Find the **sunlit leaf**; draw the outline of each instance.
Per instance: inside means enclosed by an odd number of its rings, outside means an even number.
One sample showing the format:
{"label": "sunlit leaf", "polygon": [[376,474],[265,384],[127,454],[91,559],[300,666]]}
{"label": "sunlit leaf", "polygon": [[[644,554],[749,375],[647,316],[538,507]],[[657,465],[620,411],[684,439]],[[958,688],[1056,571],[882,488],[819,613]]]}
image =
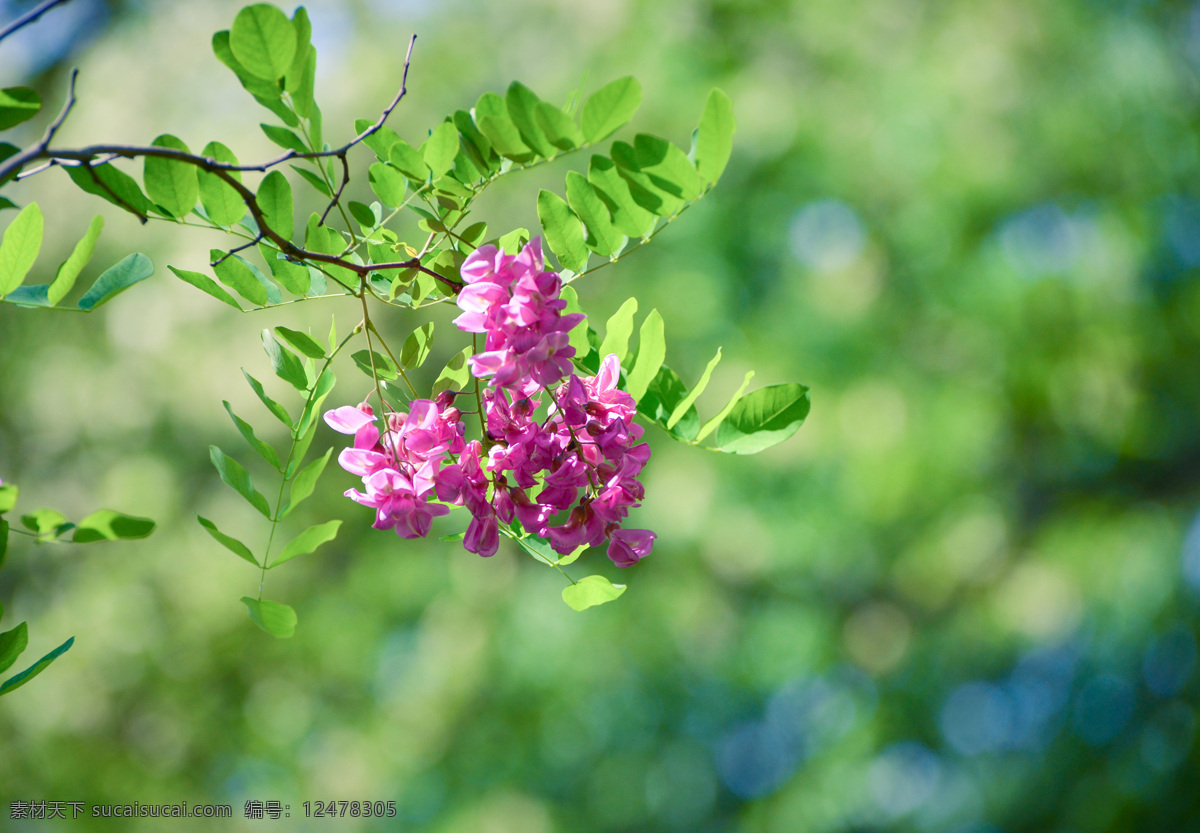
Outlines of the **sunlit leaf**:
{"label": "sunlit leaf", "polygon": [[659,371],[666,354],[664,323],[660,313],[655,308],[647,315],[640,328],[637,354],[632,368],[628,373],[626,379],[626,390],[636,400],[640,400]]}
{"label": "sunlit leaf", "polygon": [[433,322],[429,322],[412,332],[406,339],[401,349],[399,360],[402,366],[406,368],[416,368],[422,366],[429,354],[432,343]]}
{"label": "sunlit leaf", "polygon": [[283,238],[290,239],[294,230],[293,197],[291,187],[286,178],[279,170],[271,171],[262,181],[257,192],[257,201],[267,224]]}
{"label": "sunlit leaf", "polygon": [[0,244],[0,297],[6,296],[19,286],[25,279],[36,259],[41,246],[44,222],[42,212],[36,203],[30,203],[14,218],[5,231]]}
{"label": "sunlit leaf", "polygon": [[580,220],[571,210],[565,201],[552,192],[543,189],[539,193],[537,200],[537,208],[538,216],[544,231],[547,244],[563,266],[581,272],[587,263],[588,253]]}
{"label": "sunlit leaf", "polygon": [[563,589],[562,595],[565,602],[576,611],[580,611],[615,600],[625,592],[626,586],[621,584],[615,585],[606,578],[599,575],[590,575]]}
{"label": "sunlit leaf", "polygon": [[269,568],[275,567],[300,555],[310,554],[321,545],[336,538],[342,520],[333,520],[328,522],[310,527],[302,532],[289,542],[271,564]]}
{"label": "sunlit leaf", "polygon": [[730,453],[745,454],[757,453],[790,437],[800,428],[809,411],[808,388],[799,384],[791,383],[771,386],[754,391],[740,399],[716,431],[716,448]]}
{"label": "sunlit leaf", "polygon": [[636,298],[632,297],[625,301],[619,309],[607,321],[605,327],[605,337],[597,351],[602,361],[608,354],[615,354],[619,362],[623,362],[628,351],[628,341],[633,331],[633,319],[638,307]]}
{"label": "sunlit leaf", "polygon": [[[245,214],[247,210],[242,198],[233,187],[214,173],[199,170],[198,176],[199,198],[202,205],[211,222],[221,226],[228,226],[238,222]],[[227,146],[213,140],[204,147],[203,155],[219,162],[236,165],[239,160]],[[231,171],[230,176],[240,182],[241,172]]]}
{"label": "sunlit leaf", "polygon": [[270,81],[281,78],[291,67],[297,47],[296,30],[291,21],[275,6],[263,3],[245,7],[237,14],[230,32],[229,44],[233,54],[245,69],[259,78]]}
{"label": "sunlit leaf", "polygon": [[36,90],[26,87],[9,87],[0,89],[0,130],[6,130],[33,117],[40,111],[42,104],[41,96]]}
{"label": "sunlit leaf", "polygon": [[278,638],[289,638],[294,634],[297,623],[297,617],[294,610],[289,606],[267,600],[257,600],[247,596],[241,599],[248,609],[251,618],[261,629]]}
{"label": "sunlit leaf", "polygon": [[629,121],[642,100],[642,89],[640,83],[630,75],[609,83],[587,98],[584,103],[581,115],[581,124],[582,132],[587,141],[593,143],[603,140]]}
{"label": "sunlit leaf", "polygon": [[713,89],[709,95],[696,133],[695,144],[695,165],[701,177],[708,183],[715,183],[721,175],[730,157],[732,149],[732,137],[736,127],[730,98],[721,89]]}
{"label": "sunlit leaf", "polygon": [[566,176],[566,194],[570,206],[584,224],[588,234],[587,245],[600,256],[610,256],[619,252],[625,244],[625,237],[613,224],[610,212],[595,189],[584,176],[571,170]]}
{"label": "sunlit leaf", "polygon": [[283,516],[288,514],[303,501],[312,494],[316,484],[331,456],[333,449],[329,448],[323,456],[315,459],[301,469],[296,475],[292,485],[288,504],[284,511]]}
{"label": "sunlit leaf", "polygon": [[229,457],[215,445],[210,445],[210,459],[223,481],[237,492],[265,517],[270,517],[269,506],[264,496],[256,490],[247,471],[235,460]]}
{"label": "sunlit leaf", "polygon": [[54,280],[47,290],[48,304],[55,305],[72,289],[79,274],[90,260],[94,252],[95,244],[103,227],[103,218],[97,214],[92,220],[83,238],[77,243],[69,257],[60,267]]}
{"label": "sunlit leaf", "polygon": [[240,557],[256,566],[261,566],[247,546],[239,540],[220,531],[213,522],[197,514],[197,519],[202,526],[215,540]]}

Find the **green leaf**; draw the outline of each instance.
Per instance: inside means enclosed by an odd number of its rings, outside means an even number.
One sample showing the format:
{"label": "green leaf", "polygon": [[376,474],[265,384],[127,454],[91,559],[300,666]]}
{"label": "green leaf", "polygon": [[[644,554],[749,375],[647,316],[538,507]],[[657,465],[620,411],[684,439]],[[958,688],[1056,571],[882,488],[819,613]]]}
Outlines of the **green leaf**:
{"label": "green leaf", "polygon": [[392,165],[408,178],[419,184],[423,184],[430,175],[430,171],[421,154],[407,143],[399,139],[390,147],[388,160]]}
{"label": "green leaf", "polygon": [[696,385],[682,399],[672,412],[666,424],[667,429],[673,428],[677,423],[691,407],[707,386],[712,372],[721,359],[722,353],[720,347],[713,358],[709,362]]}
{"label": "green leaf", "polygon": [[581,118],[582,132],[587,141],[593,143],[603,140],[629,121],[642,100],[642,89],[640,83],[630,75],[609,83],[590,96],[584,103]]}
{"label": "green leaf", "polygon": [[42,104],[41,96],[37,91],[26,87],[9,87],[0,89],[0,130],[6,130],[33,117],[40,111]]}
{"label": "green leaf", "polygon": [[223,405],[241,434],[251,447],[265,460],[276,469],[282,471],[283,467],[277,452],[272,446],[257,437],[252,426],[234,413],[229,401],[223,401]]}
{"label": "green leaf", "polygon": [[329,448],[324,455],[312,461],[297,473],[290,492],[288,504],[281,517],[285,517],[297,506],[311,495],[331,456],[333,448]]}
{"label": "green leaf", "polygon": [[41,536],[56,532],[67,523],[67,518],[55,509],[41,508],[21,517],[22,525]]}
{"label": "green leaf", "polygon": [[[303,435],[307,433],[309,428],[316,419],[322,404],[336,383],[336,377],[330,368],[325,368],[313,387],[311,395],[306,404],[299,420],[296,433]],[[303,455],[293,453],[291,462],[285,474],[285,478],[290,478],[302,460]]]}
{"label": "green leaf", "polygon": [[537,201],[538,216],[544,231],[547,244],[557,257],[561,265],[579,272],[585,268],[589,253],[585,242],[582,225],[565,201],[552,192],[543,189],[539,193]]}
{"label": "green leaf", "polygon": [[637,310],[637,298],[631,297],[607,320],[605,327],[605,337],[598,350],[598,355],[602,361],[608,354],[616,354],[619,362],[623,363],[628,351],[628,341],[633,329],[633,317]]}
{"label": "green leaf", "polygon": [[562,150],[571,150],[586,143],[582,133],[571,117],[558,108],[542,100],[534,110],[534,120],[551,144]]}
{"label": "green leaf", "polygon": [[215,32],[212,39],[212,48],[217,58],[234,72],[242,86],[262,105],[278,115],[287,123],[294,125],[299,123],[297,117],[288,110],[281,100],[281,89],[274,79],[265,80],[251,73],[235,56],[231,47],[231,39],[229,29]]}
{"label": "green leaf", "polygon": [[15,504],[19,493],[19,487],[12,485],[4,485],[0,487],[0,514],[11,511]]}
{"label": "green leaf", "polygon": [[478,128],[471,114],[464,110],[456,110],[452,117],[454,123],[461,135],[460,143],[473,165],[481,171],[490,173],[498,170],[500,166],[499,156],[493,152],[491,143]]}
{"label": "green leaf", "polygon": [[[400,140],[398,135],[390,127],[382,126],[364,139],[363,143],[374,151],[380,162],[388,162],[391,145]],[[360,134],[374,124],[374,120],[364,119],[357,119],[354,123],[355,134]]]}
{"label": "green leaf", "polygon": [[308,334],[277,325],[275,329],[276,335],[303,355],[316,359],[325,359],[325,349],[318,341]]}
{"label": "green leaf", "polygon": [[200,273],[169,266],[168,268],[180,279],[219,300],[241,311],[241,307],[236,300],[210,278]]}
{"label": "green leaf", "polygon": [[[196,169],[193,165],[177,160],[148,156],[144,160],[144,178],[147,194],[154,203],[175,219],[181,219],[193,210],[199,197],[199,189]],[[190,149],[183,141],[170,134],[162,134],[152,142],[152,146],[181,151],[190,154]]]}
{"label": "green leaf", "polygon": [[308,378],[303,364],[293,352],[281,346],[274,338],[269,329],[263,329],[261,335],[264,349],[271,361],[275,374],[280,378],[290,383],[299,390],[308,392]]}
{"label": "green leaf", "polygon": [[[6,555],[8,543],[8,537],[10,528],[8,522],[0,518],[0,567],[3,567]],[[0,618],[2,616],[4,606],[0,605]]]}
{"label": "green leaf", "polygon": [[0,210],[11,208],[18,208],[17,204],[13,202],[9,199],[5,197],[0,196]]}
{"label": "green leaf", "polygon": [[310,554],[321,545],[336,538],[342,520],[333,520],[328,522],[310,527],[302,532],[289,542],[270,565],[269,569],[275,567],[300,555]]}
{"label": "green leaf", "polygon": [[19,286],[4,299],[9,303],[24,308],[51,308],[55,305],[49,304],[48,293],[49,285],[45,284]]}
{"label": "green leaf", "polygon": [[623,142],[614,142],[611,148],[612,158],[617,165],[619,173],[629,185],[629,189],[634,201],[648,211],[658,216],[666,217],[675,215],[684,205],[684,201],[676,192],[681,191],[679,187],[667,188],[660,187],[664,180],[654,178],[640,170],[637,153],[634,147]]}
{"label": "green leaf", "polygon": [[286,409],[280,404],[267,395],[261,383],[243,369],[242,372],[254,392],[272,414],[291,430],[293,427],[293,423]]}
{"label": "green leaf", "polygon": [[368,174],[370,187],[383,203],[396,208],[403,203],[407,186],[405,178],[399,173],[398,169],[381,162],[371,164]]}
{"label": "green leaf", "polygon": [[244,8],[237,14],[230,32],[229,44],[234,56],[243,67],[255,76],[266,81],[275,81],[284,75],[291,67],[297,47],[296,29],[291,21],[275,6],[268,4],[256,4]]}
{"label": "green leaf", "polygon": [[298,296],[304,296],[309,292],[311,284],[311,277],[308,267],[288,260],[283,254],[265,243],[260,242],[258,248],[264,260],[268,265],[274,279],[291,293]]}
{"label": "green leaf", "polygon": [[[687,389],[677,374],[670,368],[663,365],[643,396],[637,402],[638,412],[664,427],[677,405],[687,395]],[[698,415],[693,404],[668,432],[679,439],[690,442],[700,427]]]}
{"label": "green leaf", "polygon": [[152,205],[133,178],[109,163],[89,167],[81,165],[66,168],[68,175],[84,192],[97,196],[140,216],[146,216],[152,209]]}
{"label": "green leaf", "polygon": [[[569,344],[575,348],[575,358],[582,359],[590,350],[590,345],[587,336],[588,327],[586,318],[576,325],[569,333]],[[563,310],[563,314],[581,313],[582,309],[579,303],[576,291],[573,286],[565,286],[560,293],[560,298],[566,302],[566,306]]]}
{"label": "green leaf", "polygon": [[534,92],[521,83],[514,81],[508,88],[505,98],[507,113],[511,121],[516,127],[523,142],[541,157],[553,157],[558,149],[548,139],[536,120],[536,113],[541,101]]}
{"label": "green leaf", "polygon": [[[8,142],[0,142],[0,162],[6,161],[13,156],[20,152],[20,148]],[[20,170],[16,169],[7,174],[4,178],[0,178],[0,186],[16,177]],[[16,207],[16,205],[9,200],[3,200],[8,204],[4,207]]]}
{"label": "green leaf", "polygon": [[293,199],[291,187],[286,178],[279,170],[273,170],[262,180],[257,195],[257,200],[266,223],[282,237],[289,240],[292,236],[294,230]]}
{"label": "green leaf", "polygon": [[726,166],[732,151],[732,137],[736,129],[731,100],[721,89],[713,89],[709,95],[697,129],[695,141],[695,167],[704,181],[711,184],[718,180]]}
{"label": "green leaf", "polygon": [[639,332],[638,351],[632,368],[628,373],[626,379],[626,390],[635,401],[640,400],[658,373],[666,354],[666,350],[663,320],[657,309],[653,309],[645,318]]}
{"label": "green leaf", "polygon": [[412,332],[406,339],[401,349],[399,360],[402,366],[406,368],[416,368],[421,366],[427,358],[431,348],[434,323],[430,322]]}
{"label": "green leaf", "polygon": [[648,177],[655,187],[685,201],[693,200],[703,191],[705,183],[683,151],[669,141],[646,134],[638,134],[635,138],[634,150],[640,171]]}
{"label": "green leaf", "polygon": [[463,390],[469,382],[471,377],[467,361],[473,352],[473,348],[469,345],[453,357],[435,380],[431,393],[435,396],[445,390]]}
{"label": "green leaf", "polygon": [[43,671],[56,659],[68,650],[73,644],[75,637],[71,637],[60,646],[44,656],[33,665],[24,671],[6,680],[0,687],[0,695],[7,694],[28,682]]}
{"label": "green leaf", "polygon": [[221,259],[224,254],[221,250],[214,249],[210,251],[210,261],[220,261],[213,267],[218,279],[244,298],[257,306],[266,306],[269,301],[269,292],[267,286],[257,277],[244,260],[234,255]]}
{"label": "green leaf", "polygon": [[790,437],[798,430],[809,412],[808,388],[800,384],[790,383],[771,386],[754,391],[740,399],[716,431],[716,447],[722,451],[739,454],[757,453]]}
{"label": "green leaf", "polygon": [[287,150],[293,150],[299,153],[307,153],[309,149],[303,140],[294,132],[284,127],[264,123],[260,123],[260,127],[264,134],[275,144]]}
{"label": "green leaf", "polygon": [[92,220],[83,238],[77,243],[69,257],[60,267],[54,280],[47,290],[49,305],[55,305],[72,289],[79,274],[90,260],[94,252],[95,244],[103,227],[103,218],[97,214]]}
{"label": "green leaf", "polygon": [[256,566],[261,566],[247,546],[239,540],[220,531],[213,522],[197,514],[198,521],[213,538],[235,554]]}
{"label": "green leaf", "polygon": [[742,397],[746,388],[754,375],[754,371],[748,371],[743,382],[733,396],[717,414],[704,423],[694,441],[700,443],[714,430],[720,426]]}
{"label": "green leaf", "polygon": [[104,540],[117,540],[145,538],[151,534],[156,526],[156,522],[148,518],[132,516],[109,509],[102,509],[90,514],[80,521],[73,535],[73,543],[87,543]]}
{"label": "green leaf", "polygon": [[375,226],[377,219],[370,207],[358,201],[350,200],[349,205],[350,213],[359,224],[365,229],[369,229]]}
{"label": "green leaf", "polygon": [[519,162],[531,161],[537,156],[522,139],[519,130],[510,117],[505,100],[495,93],[488,92],[483,94],[477,102],[475,109],[475,122],[495,151],[499,154]]}
{"label": "green leaf", "polygon": [[5,671],[13,665],[21,653],[26,649],[28,642],[28,630],[26,622],[21,622],[13,629],[0,634],[0,672]]}
{"label": "green leaf", "polygon": [[[286,73],[284,88],[294,95],[303,83],[305,68],[308,62],[310,54],[314,51],[311,45],[312,26],[305,8],[301,6],[296,9],[291,22],[295,31],[295,40],[296,46],[294,55],[291,65]],[[297,107],[298,114],[307,118],[307,113],[302,111]]]}
{"label": "green leaf", "polygon": [[605,577],[598,575],[590,575],[563,589],[562,595],[565,602],[576,611],[581,611],[591,607],[612,601],[622,595],[626,589],[626,585],[614,585]]}
{"label": "green leaf", "polygon": [[[198,177],[199,198],[205,212],[213,223],[222,226],[229,226],[241,220],[247,210],[242,198],[234,188],[214,173],[199,170]],[[211,141],[205,147],[202,154],[219,162],[236,165],[238,160],[234,153],[222,143]],[[241,172],[231,171],[230,175],[240,183]]]}
{"label": "green leaf", "polygon": [[615,228],[630,237],[643,237],[650,232],[656,221],[655,215],[641,206],[633,197],[628,182],[620,175],[614,162],[606,157],[596,155],[592,157],[589,166],[588,178],[609,210]]}
{"label": "green leaf", "polygon": [[498,239],[497,244],[502,250],[509,254],[519,254],[523,247],[530,241],[530,235],[528,230],[524,228],[516,228],[502,236]]}
{"label": "green leaf", "polygon": [[568,554],[560,556],[557,560],[560,566],[565,566],[573,563],[585,552],[589,549],[589,545],[585,543],[581,545],[572,552]]}
{"label": "green leaf", "polygon": [[256,600],[247,596],[240,599],[248,608],[251,619],[262,629],[277,638],[289,638],[294,634],[297,623],[297,617],[294,610],[289,606],[267,600]]}
{"label": "green leaf", "polygon": [[[399,377],[398,370],[390,358],[373,351],[361,350],[354,353],[352,357],[359,369],[369,377],[389,380],[393,380]],[[372,358],[374,362],[374,373],[372,369]]]}
{"label": "green leaf", "polygon": [[320,111],[314,100],[316,67],[317,57],[315,48],[310,47],[307,51],[304,61],[303,68],[299,70],[299,76],[294,90],[291,90],[293,105],[297,115],[301,117],[310,119],[310,135],[313,139],[313,145],[319,144]]}
{"label": "green leaf", "polygon": [[296,165],[289,164],[290,167],[303,178],[320,193],[327,198],[332,197],[332,193],[324,181],[315,173],[305,168],[302,168]]}
{"label": "green leaf", "polygon": [[210,458],[223,481],[237,492],[265,517],[270,518],[269,506],[264,496],[256,490],[247,471],[235,460],[227,456],[216,445],[210,445]]}
{"label": "green leaf", "polygon": [[421,152],[425,163],[432,173],[434,179],[440,178],[453,167],[455,158],[460,150],[458,131],[451,122],[447,121],[440,124],[433,131],[421,148]]}
{"label": "green leaf", "polygon": [[112,299],[131,286],[152,276],[154,269],[153,262],[143,253],[133,253],[102,273],[78,302],[78,308],[87,311],[91,311]]}
{"label": "green leaf", "polygon": [[625,237],[613,224],[609,210],[594,188],[585,177],[574,171],[566,174],[566,194],[570,206],[584,224],[588,234],[586,242],[589,248],[602,256],[610,256],[619,252],[625,244]]}
{"label": "green leaf", "polygon": [[36,259],[42,242],[44,219],[41,211],[36,203],[29,203],[6,228],[0,243],[0,297],[4,297],[22,284]]}

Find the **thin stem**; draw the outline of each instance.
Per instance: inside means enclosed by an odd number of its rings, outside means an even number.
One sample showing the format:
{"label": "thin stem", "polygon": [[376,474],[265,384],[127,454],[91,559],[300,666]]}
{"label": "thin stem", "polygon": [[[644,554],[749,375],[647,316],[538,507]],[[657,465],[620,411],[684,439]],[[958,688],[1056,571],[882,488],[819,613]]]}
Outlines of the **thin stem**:
{"label": "thin stem", "polygon": [[292,440],[287,458],[283,466],[283,473],[273,515],[270,519],[271,527],[261,567],[258,601],[262,600],[266,573],[269,568],[270,552],[278,525],[282,518],[282,502],[284,489],[291,479],[286,474],[293,460],[297,446],[300,440],[299,429],[314,397],[319,381],[335,357],[353,337],[355,333],[351,333],[342,340],[326,359],[320,370],[316,375],[313,385],[309,390],[301,416],[292,430]]}

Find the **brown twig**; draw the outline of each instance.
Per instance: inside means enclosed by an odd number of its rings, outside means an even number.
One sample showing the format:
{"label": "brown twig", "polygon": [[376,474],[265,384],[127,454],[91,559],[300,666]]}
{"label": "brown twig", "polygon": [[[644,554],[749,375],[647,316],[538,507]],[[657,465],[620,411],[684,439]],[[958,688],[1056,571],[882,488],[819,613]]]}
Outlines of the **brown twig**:
{"label": "brown twig", "polygon": [[343,174],[341,182],[330,202],[322,214],[318,225],[324,225],[329,213],[339,202],[344,189],[350,178],[350,171],[346,153],[342,153],[338,155],[341,160],[343,168]]}
{"label": "brown twig", "polygon": [[250,248],[258,244],[264,238],[264,234],[260,231],[257,236],[246,243],[233,248],[228,251],[218,259],[210,262],[210,267],[214,268],[222,263],[230,257],[240,252]]}

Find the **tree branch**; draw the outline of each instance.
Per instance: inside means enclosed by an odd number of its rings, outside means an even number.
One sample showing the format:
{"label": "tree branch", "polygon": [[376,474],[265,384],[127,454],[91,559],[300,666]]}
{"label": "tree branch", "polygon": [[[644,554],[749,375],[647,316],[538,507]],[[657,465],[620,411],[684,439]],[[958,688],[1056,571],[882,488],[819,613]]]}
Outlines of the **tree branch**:
{"label": "tree branch", "polygon": [[1,41],[19,30],[32,23],[56,6],[69,2],[69,0],[45,0],[45,1],[10,24],[0,31],[0,41]]}

